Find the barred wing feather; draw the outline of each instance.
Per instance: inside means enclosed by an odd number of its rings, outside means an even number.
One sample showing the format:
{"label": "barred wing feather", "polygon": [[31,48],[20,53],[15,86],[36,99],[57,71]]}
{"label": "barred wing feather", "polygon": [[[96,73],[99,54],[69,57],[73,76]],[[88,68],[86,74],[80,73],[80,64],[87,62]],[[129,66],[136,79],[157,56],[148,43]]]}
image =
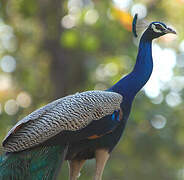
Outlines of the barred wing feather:
{"label": "barred wing feather", "polygon": [[73,95],[70,95],[52,102],[41,108],[33,112],[18,122],[8,133],[3,142],[3,146],[5,151],[10,152],[20,151],[37,145],[47,140],[56,135],[64,130],[73,131],[79,130],[87,126],[90,122],[94,120],[98,120],[107,115],[112,114],[116,110],[120,110],[120,105],[122,101],[122,96],[118,93],[103,91],[86,91],[88,92],[77,93]]}

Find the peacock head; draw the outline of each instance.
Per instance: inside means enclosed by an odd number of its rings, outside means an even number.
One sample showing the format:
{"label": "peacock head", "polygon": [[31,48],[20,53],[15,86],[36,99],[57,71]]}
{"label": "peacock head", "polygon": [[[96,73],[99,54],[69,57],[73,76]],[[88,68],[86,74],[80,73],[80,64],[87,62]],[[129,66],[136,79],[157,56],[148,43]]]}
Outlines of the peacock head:
{"label": "peacock head", "polygon": [[139,31],[146,28],[145,32],[144,32],[142,37],[145,39],[150,40],[152,40],[159,37],[164,35],[170,33],[176,34],[176,32],[170,28],[165,25],[164,23],[160,22],[153,22],[149,24],[147,21],[143,20],[138,20],[138,15],[137,13],[134,17],[132,26],[132,30],[135,37],[137,37],[137,31]]}
{"label": "peacock head", "polygon": [[172,29],[166,26],[164,23],[160,22],[152,22],[148,27],[144,33],[145,35],[146,33],[147,38],[150,39],[154,39],[164,35],[170,33],[176,34],[176,32]]}

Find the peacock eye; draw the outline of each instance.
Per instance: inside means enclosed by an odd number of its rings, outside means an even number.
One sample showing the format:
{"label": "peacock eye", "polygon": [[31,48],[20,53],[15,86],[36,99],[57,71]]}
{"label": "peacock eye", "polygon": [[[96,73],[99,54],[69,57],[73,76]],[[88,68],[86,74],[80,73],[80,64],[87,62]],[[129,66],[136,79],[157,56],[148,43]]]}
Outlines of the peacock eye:
{"label": "peacock eye", "polygon": [[156,29],[159,30],[163,31],[165,29],[159,24],[155,24]]}

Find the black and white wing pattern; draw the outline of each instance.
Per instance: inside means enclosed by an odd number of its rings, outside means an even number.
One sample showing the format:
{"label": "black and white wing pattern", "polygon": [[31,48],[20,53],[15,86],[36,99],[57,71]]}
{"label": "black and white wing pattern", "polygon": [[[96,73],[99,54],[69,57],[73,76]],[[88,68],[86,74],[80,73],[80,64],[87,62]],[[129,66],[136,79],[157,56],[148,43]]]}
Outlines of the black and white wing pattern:
{"label": "black and white wing pattern", "polygon": [[78,93],[71,95],[67,96],[52,102],[41,108],[33,112],[18,122],[8,133],[3,142],[3,146],[5,151],[9,152],[13,152],[20,151],[33,147],[47,140],[65,130],[70,131],[76,131],[81,129],[87,126],[90,122],[101,119],[103,117],[111,114],[116,110],[120,110],[120,105],[122,101],[122,96],[118,93],[103,91],[85,91],[87,92]]}

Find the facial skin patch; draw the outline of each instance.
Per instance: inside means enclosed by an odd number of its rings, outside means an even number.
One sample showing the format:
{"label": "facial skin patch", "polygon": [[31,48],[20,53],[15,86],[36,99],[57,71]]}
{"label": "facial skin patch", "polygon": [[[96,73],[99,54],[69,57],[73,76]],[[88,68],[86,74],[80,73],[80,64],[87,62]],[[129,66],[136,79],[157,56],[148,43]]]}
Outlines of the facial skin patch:
{"label": "facial skin patch", "polygon": [[154,23],[156,24],[152,24],[151,28],[152,28],[154,32],[159,33],[161,33],[166,29],[162,24],[158,23]]}

